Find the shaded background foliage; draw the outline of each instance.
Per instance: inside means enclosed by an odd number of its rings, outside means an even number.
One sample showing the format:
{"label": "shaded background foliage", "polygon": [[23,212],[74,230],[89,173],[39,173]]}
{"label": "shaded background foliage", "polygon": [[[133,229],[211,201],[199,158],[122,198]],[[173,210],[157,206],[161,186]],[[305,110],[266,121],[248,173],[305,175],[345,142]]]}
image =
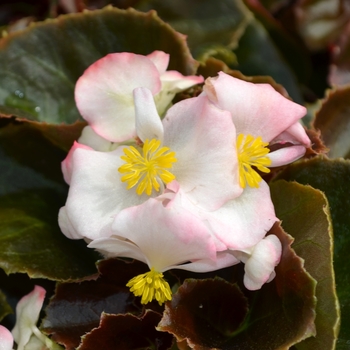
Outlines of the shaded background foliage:
{"label": "shaded background foliage", "polygon": [[[224,349],[277,348],[310,349],[348,349],[350,341],[350,275],[347,253],[350,248],[349,196],[350,176],[350,161],[332,159],[338,157],[349,158],[350,82],[349,6],[346,0],[300,0],[293,2],[282,0],[193,0],[189,1],[153,0],[81,0],[61,1],[40,0],[36,1],[3,1],[0,5],[0,24],[2,31],[0,42],[0,243],[0,265],[3,270],[0,275],[0,317],[10,329],[14,319],[11,312],[19,298],[30,291],[34,283],[43,285],[53,298],[47,308],[41,329],[69,349],[109,349],[115,344],[125,344],[126,349],[154,348],[161,349],[191,348],[202,349],[217,346]],[[248,292],[241,283],[243,271],[240,265],[209,274],[197,274],[175,271],[166,276],[177,292],[164,309],[154,302],[143,308],[124,285],[130,276],[146,268],[140,263],[126,263],[120,260],[95,263],[101,258],[81,242],[68,240],[61,234],[57,224],[57,210],[64,205],[67,189],[60,172],[60,163],[84,125],[75,107],[73,96],[75,81],[91,63],[111,52],[129,51],[146,55],[156,49],[171,53],[170,67],[188,75],[198,72],[206,77],[223,70],[232,75],[249,81],[270,83],[279,92],[308,107],[308,126],[320,132],[331,159],[321,156],[279,169],[271,183],[272,198],[283,228],[274,227],[271,232],[280,236],[284,246],[284,255],[275,280],[257,292]],[[199,93],[201,88],[177,95],[178,100]],[[61,316],[72,310],[72,323]],[[338,341],[339,307],[341,311],[341,327]],[[123,325],[131,332],[114,332]],[[131,7],[143,12],[117,10]],[[194,327],[181,327],[184,319]],[[187,41],[170,27],[188,36]],[[315,132],[315,145],[321,142]],[[135,329],[141,337],[135,342]],[[101,10],[107,4],[115,6]],[[81,13],[85,8],[94,11]]]}

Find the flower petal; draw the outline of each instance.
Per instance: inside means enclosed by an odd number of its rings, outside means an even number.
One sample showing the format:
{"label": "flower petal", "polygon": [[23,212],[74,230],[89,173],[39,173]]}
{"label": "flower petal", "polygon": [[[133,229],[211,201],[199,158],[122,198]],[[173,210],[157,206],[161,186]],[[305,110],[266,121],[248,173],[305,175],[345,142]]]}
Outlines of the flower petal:
{"label": "flower petal", "polygon": [[213,271],[217,270],[238,264],[241,261],[235,257],[230,251],[217,252],[217,256],[215,261],[208,259],[203,259],[192,262],[186,264],[174,266],[168,269],[180,269],[200,273]]}
{"label": "flower petal", "polygon": [[[111,235],[110,229],[113,218],[119,211],[125,208],[139,204],[146,200],[149,197],[145,195],[138,196],[135,191],[126,189],[126,184],[121,181],[121,175],[117,169],[124,163],[121,158],[123,145],[114,151],[108,152],[97,152],[92,150],[78,149],[74,152],[73,158],[74,166],[74,171],[72,175],[71,184],[66,204],[66,213],[68,217],[68,221],[78,235],[91,239],[109,236]],[[60,224],[63,228],[67,223],[60,220]]]}
{"label": "flower petal", "polygon": [[58,221],[60,228],[62,232],[67,238],[72,239],[81,239],[82,237],[75,229],[71,223],[67,214],[66,208],[65,206],[60,208],[58,216]]}
{"label": "flower petal", "polygon": [[177,162],[173,164],[172,172],[180,184],[183,191],[190,197],[193,203],[209,210],[215,210],[231,199],[235,198],[243,192],[239,184],[238,165],[236,146],[236,134],[230,113],[219,109],[209,102],[206,96],[202,96],[185,100],[176,104],[169,109],[163,121],[164,127],[164,145],[176,153]]}
{"label": "flower petal", "polygon": [[[270,281],[274,278],[275,274],[274,270],[275,266],[279,263],[281,256],[282,251],[282,247],[280,242],[276,235],[269,235],[260,241],[254,248],[251,254],[245,262],[245,269],[244,284],[248,290],[257,290],[261,288],[263,284]],[[235,254],[238,259],[240,254]]]}
{"label": "flower petal", "polygon": [[208,78],[205,83],[204,90],[211,102],[220,108],[230,111],[238,134],[249,134],[255,137],[261,136],[264,142],[269,142],[275,138],[295,123],[306,114],[306,108],[295,103],[282,96],[268,84],[256,84],[244,81],[230,76],[220,71],[218,78]]}
{"label": "flower petal", "polygon": [[158,114],[152,94],[150,90],[145,88],[137,88],[133,91],[135,107],[136,123],[136,132],[139,138],[144,142],[148,139],[150,140],[157,139],[163,142],[163,125]]}
{"label": "flower petal", "polygon": [[0,326],[0,350],[12,350],[13,348],[13,338],[11,333],[8,329],[1,325]]}
{"label": "flower petal", "polygon": [[273,204],[271,198],[269,188],[265,181],[261,181],[258,188],[254,188],[248,187],[243,191],[242,195],[228,202],[223,206],[217,210],[212,212],[205,216],[217,238],[223,242],[229,249],[238,250],[242,250],[255,245],[264,237],[278,219],[276,217]]}
{"label": "flower petal", "polygon": [[147,264],[149,264],[145,257],[140,248],[131,242],[127,241],[116,236],[110,236],[112,237],[95,239],[89,243],[88,247],[97,249],[105,258],[122,257],[126,257],[138,260]]}
{"label": "flower petal", "polygon": [[18,349],[22,349],[28,342],[33,332],[33,329],[38,321],[40,312],[43,304],[46,292],[45,289],[39,286],[35,286],[34,290],[30,293],[22,298],[18,303],[16,307],[16,322],[15,326],[12,331],[12,334],[16,343],[18,344]]}
{"label": "flower petal", "polygon": [[272,145],[278,143],[285,143],[300,144],[306,146],[304,147],[309,147],[311,146],[311,142],[305,131],[304,127],[298,122],[297,122],[293,124],[283,132],[274,138],[270,143],[270,145]]}
{"label": "flower petal", "polygon": [[173,193],[167,193],[161,197],[165,198],[167,196],[169,203],[166,205],[171,206],[174,202],[201,218],[211,228],[213,236],[222,244],[216,243],[217,250],[233,249],[234,250],[243,250],[248,249],[256,245],[263,238],[273,225],[278,220],[275,215],[274,207],[270,195],[270,191],[268,185],[263,180],[260,184],[259,188],[253,188],[247,187],[240,196],[228,202],[218,209],[214,211],[207,211],[200,208],[189,201],[188,197],[174,181],[168,185],[168,189],[173,191]]}
{"label": "flower petal", "polygon": [[215,261],[216,255],[215,245],[211,237],[210,232],[206,225],[194,215],[184,209],[180,206],[165,207],[162,202],[156,199],[151,198],[141,205],[125,209],[118,214],[115,219],[112,226],[114,234],[131,242],[139,247],[148,262],[150,268],[154,268],[157,272],[162,272],[174,266],[194,260],[207,259],[211,259]]}
{"label": "flower petal", "polygon": [[279,149],[275,151],[271,152],[267,155],[271,160],[272,161],[271,165],[268,166],[271,167],[276,167],[288,164],[300,158],[305,154],[306,150],[307,149],[303,146],[299,145],[295,146],[292,146]]}
{"label": "flower petal", "polygon": [[158,93],[161,88],[161,83],[158,70],[149,58],[131,53],[113,53],[102,58],[90,66],[78,80],[75,89],[75,98],[78,109],[81,114],[94,130],[98,134],[108,140],[114,142],[123,141],[135,136],[135,127],[134,108],[132,92],[137,87],[145,87],[151,90],[152,94]]}
{"label": "flower petal", "polygon": [[97,151],[106,152],[112,150],[112,147],[113,143],[107,140],[96,133],[90,126],[86,126],[82,131],[82,133],[78,140],[80,144],[86,145],[93,149]]}
{"label": "flower petal", "polygon": [[162,51],[156,50],[146,56],[147,58],[151,60],[156,67],[160,75],[161,75],[166,72],[166,70],[169,64],[170,56],[170,55]]}
{"label": "flower petal", "polygon": [[92,148],[83,144],[78,143],[75,140],[73,145],[69,151],[66,157],[62,162],[61,165],[61,169],[65,180],[67,184],[70,184],[73,170],[72,156],[76,149],[80,148],[85,149],[92,149]]}

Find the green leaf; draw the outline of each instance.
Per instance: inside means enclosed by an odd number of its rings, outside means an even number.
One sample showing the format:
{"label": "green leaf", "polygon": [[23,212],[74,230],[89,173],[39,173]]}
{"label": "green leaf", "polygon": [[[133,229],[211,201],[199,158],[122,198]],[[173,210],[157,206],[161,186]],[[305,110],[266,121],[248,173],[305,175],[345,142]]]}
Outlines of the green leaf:
{"label": "green leaf", "polygon": [[345,157],[350,158],[350,139],[349,135],[350,123],[350,86],[344,86],[346,87],[333,89],[327,91],[327,94],[320,108],[316,114],[313,125],[316,129],[321,131],[322,138],[326,146],[330,149],[328,155],[330,158]]}
{"label": "green leaf", "polygon": [[188,44],[195,58],[206,57],[212,50],[215,57],[218,54],[221,59],[227,56],[229,61],[234,59],[231,50],[236,47],[240,38],[252,15],[241,0],[222,0],[218,1],[206,0],[194,0],[190,1],[184,0],[145,0],[135,6],[142,11],[156,10],[160,17],[181,33],[188,35]]}
{"label": "green leaf", "polygon": [[269,4],[265,1],[246,0],[245,3],[254,14],[256,19],[263,25],[281,55],[296,76],[299,82],[306,83],[309,81],[312,68],[311,61],[309,54],[300,41],[296,40],[294,36],[283,26],[285,21],[280,21],[275,17],[278,17],[270,14],[273,13],[266,9],[271,5],[276,8],[283,5],[274,0],[270,0],[276,3],[273,4]]}
{"label": "green leaf", "polygon": [[350,340],[350,292],[349,288],[350,280],[349,257],[350,245],[350,198],[349,194],[350,178],[350,161],[340,159],[336,160],[332,160],[320,156],[309,160],[302,161],[291,165],[282,172],[279,177],[291,181],[296,181],[303,184],[308,184],[324,192],[328,200],[330,209],[334,233],[334,265],[337,289],[338,296],[341,308],[341,327],[337,344],[337,349],[342,350],[348,349]]}
{"label": "green leaf", "polygon": [[37,189],[33,190],[26,190],[9,195],[1,196],[0,213],[0,242],[2,248],[0,254],[0,265],[8,274],[18,272],[26,273],[32,278],[48,278],[54,280],[76,280],[97,273],[94,264],[96,257],[95,253],[86,247],[86,243],[82,241],[71,241],[62,234],[58,226],[57,215],[59,208],[62,204],[61,198],[53,191],[49,189]]}
{"label": "green leaf", "polygon": [[67,193],[67,187],[64,183],[60,169],[60,162],[65,158],[65,153],[55,147],[42,136],[38,130],[32,129],[28,123],[21,124],[9,124],[0,130],[0,165],[2,170],[0,174],[0,246],[0,265],[7,274],[17,272],[26,273],[33,278],[40,277],[56,280],[77,280],[96,273],[95,263],[97,256],[93,250],[87,248],[85,242],[68,240],[60,231],[57,219],[59,208],[64,205]]}
{"label": "green leaf", "polygon": [[253,20],[247,27],[239,42],[238,48],[234,51],[237,57],[239,65],[232,68],[240,70],[244,75],[269,75],[278,83],[284,86],[293,100],[299,103],[302,103],[302,98],[295,75],[284,60],[281,54],[270,38],[268,33],[259,21]]}
{"label": "green leaf", "polygon": [[188,50],[184,37],[175,32],[170,26],[160,20],[154,11],[146,14],[138,12],[132,9],[124,10],[108,7],[104,9],[62,16],[56,19],[38,23],[21,32],[17,32],[1,39],[0,44],[0,104],[11,107],[17,108],[26,113],[29,119],[55,124],[65,123],[72,124],[79,118],[79,114],[75,106],[74,97],[75,82],[89,65],[109,53],[126,51],[142,54],[148,54],[155,50],[162,50],[170,54],[170,60],[169,69],[175,69],[187,75],[195,72],[196,64]]}
{"label": "green leaf", "polygon": [[[74,141],[80,137],[82,130],[86,124],[86,122],[78,121],[73,124],[61,124],[57,125],[34,121],[29,120],[30,116],[25,112],[17,108],[10,107],[0,106],[0,116],[1,124],[4,125],[14,124],[19,125],[26,123],[29,124],[25,127],[32,132],[38,131],[53,144],[57,146],[66,152],[68,152],[72,145]],[[12,140],[12,143],[15,144],[17,140]]]}
{"label": "green leaf", "polygon": [[5,294],[0,290],[0,321],[6,316],[9,314],[13,313],[13,311],[11,307],[7,302]]}
{"label": "green leaf", "polygon": [[296,349],[313,349],[317,350],[334,349],[339,327],[340,318],[339,311],[339,305],[335,290],[335,280],[333,268],[333,235],[331,223],[329,215],[329,207],[326,199],[322,192],[316,190],[309,186],[304,186],[297,183],[288,183],[284,181],[277,181],[271,185],[271,194],[275,207],[277,217],[282,221],[283,227],[295,240],[293,247],[297,254],[305,260],[304,265],[306,269],[317,282],[316,295],[317,299],[316,318],[315,322],[316,326],[316,337],[311,337],[296,345]]}
{"label": "green leaf", "polygon": [[329,74],[328,78],[329,82],[332,86],[341,86],[346,85],[350,83],[350,78],[349,74],[350,66],[350,26],[348,25],[342,28],[341,40],[338,40],[337,45],[331,52],[331,59],[332,63],[329,70]]}

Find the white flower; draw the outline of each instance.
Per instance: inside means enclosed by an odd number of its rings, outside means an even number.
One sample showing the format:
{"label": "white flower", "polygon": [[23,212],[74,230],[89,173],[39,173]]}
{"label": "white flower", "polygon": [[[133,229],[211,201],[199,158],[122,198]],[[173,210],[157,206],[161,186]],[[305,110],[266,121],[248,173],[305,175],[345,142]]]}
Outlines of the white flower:
{"label": "white flower", "polygon": [[152,96],[148,89],[139,88],[134,91],[135,98],[136,124],[137,135],[144,144],[139,147],[119,146],[116,150],[109,152],[98,152],[93,150],[78,148],[73,152],[71,184],[66,204],[60,211],[59,224],[64,234],[71,239],[83,238],[94,239],[109,236],[112,219],[123,209],[141,204],[149,198],[162,194],[166,186],[176,179],[184,192],[190,199],[192,203],[208,210],[215,210],[231,199],[239,196],[243,190],[239,184],[238,178],[237,155],[235,147],[236,136],[230,113],[219,109],[209,102],[205,96],[184,100],[171,107],[162,122],[158,116]]}
{"label": "white flower", "polygon": [[154,299],[161,303],[171,299],[171,290],[162,273],[170,269],[180,269],[198,272],[206,272],[216,270],[238,263],[240,261],[222,246],[222,251],[217,251],[218,245],[207,226],[202,220],[176,203],[165,205],[162,200],[150,198],[142,204],[121,211],[116,217],[113,223],[113,235],[106,238],[95,239],[88,246],[97,249],[107,257],[127,257],[136,259],[148,265],[151,271],[133,278],[127,285],[136,296],[142,296],[142,303],[147,303]]}

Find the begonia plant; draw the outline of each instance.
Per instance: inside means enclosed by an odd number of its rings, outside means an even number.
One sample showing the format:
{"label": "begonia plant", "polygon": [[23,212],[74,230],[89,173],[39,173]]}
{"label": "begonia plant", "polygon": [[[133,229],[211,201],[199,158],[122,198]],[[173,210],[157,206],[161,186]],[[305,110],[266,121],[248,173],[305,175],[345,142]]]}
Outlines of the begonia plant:
{"label": "begonia plant", "polygon": [[[337,0],[332,8],[318,0],[310,4],[231,0],[176,1],[156,0],[117,1],[101,10],[104,1],[41,1],[25,6],[7,1],[0,5],[0,169],[0,350],[76,349],[80,350],[113,349],[261,349],[347,350],[350,339],[350,296],[347,282],[350,278],[347,255],[350,248],[348,187],[350,182],[348,106],[349,9],[344,0]],[[312,33],[302,33],[302,28],[312,29]]]}

